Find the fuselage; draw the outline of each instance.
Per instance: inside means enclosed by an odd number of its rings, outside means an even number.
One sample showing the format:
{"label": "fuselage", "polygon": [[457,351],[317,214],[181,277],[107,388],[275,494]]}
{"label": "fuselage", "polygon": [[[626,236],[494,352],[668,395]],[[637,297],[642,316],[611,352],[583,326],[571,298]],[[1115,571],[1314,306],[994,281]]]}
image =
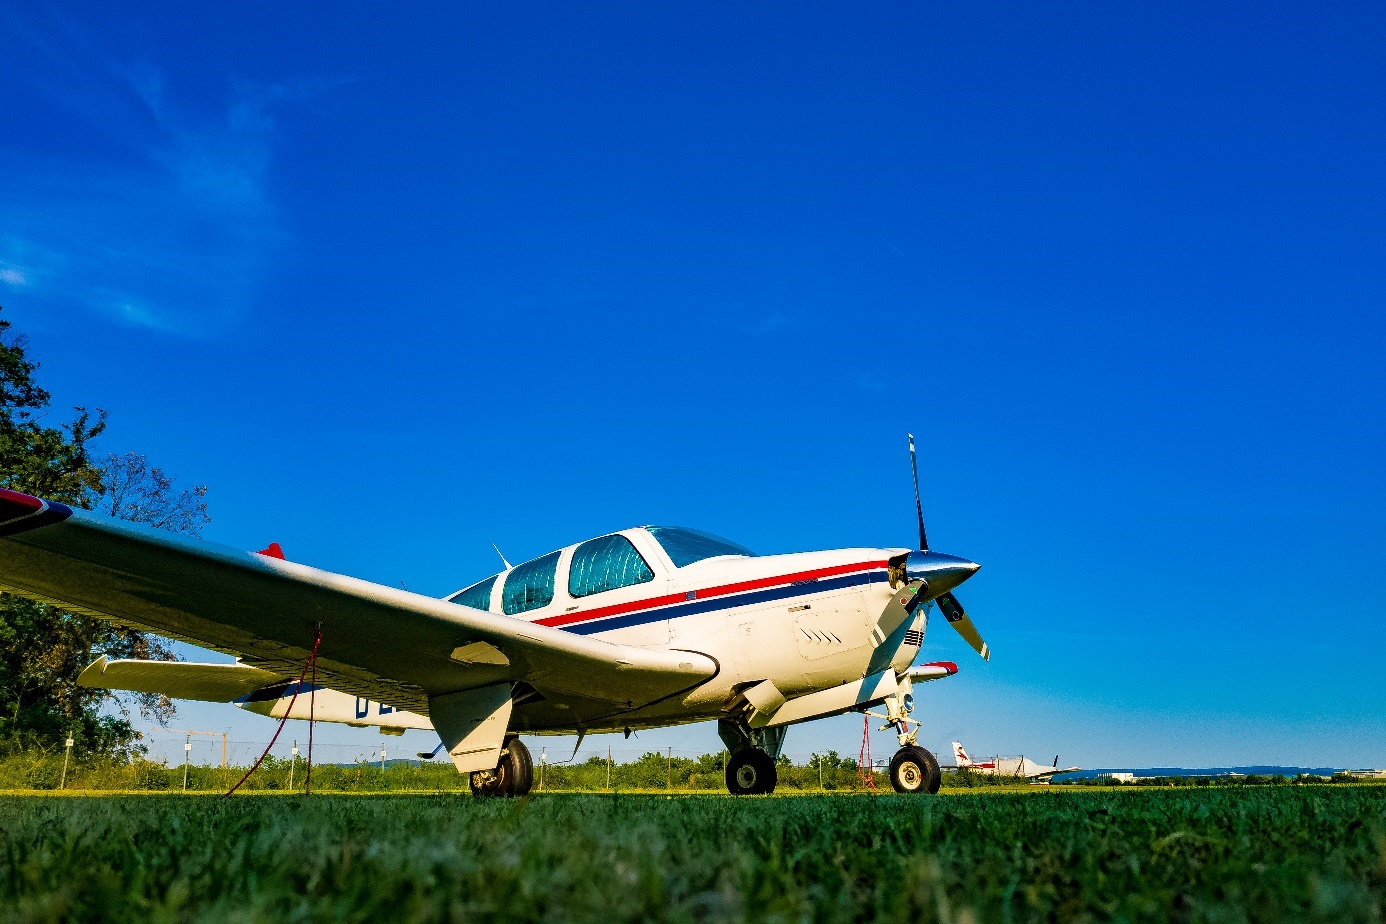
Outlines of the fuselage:
{"label": "fuselage", "polygon": [[[613,708],[609,702],[583,700],[581,688],[564,687],[562,696],[546,696],[542,680],[531,690],[517,690],[511,724],[517,732],[560,734],[655,727],[719,717],[743,688],[769,679],[786,699],[848,684],[891,668],[902,673],[911,665],[924,639],[927,605],[908,613],[894,600],[904,580],[890,568],[910,551],[902,548],[856,548],[761,556],[709,534],[678,528],[636,527],[572,545],[505,570],[448,596],[449,601],[489,612],[495,619],[518,619],[627,645],[701,653],[718,663],[716,676],[657,702]],[[428,727],[428,718],[331,691],[321,691],[318,707],[333,720],[392,729]],[[277,697],[266,695],[244,707],[277,717],[286,713],[291,688]],[[291,715],[306,718],[302,696]]]}
{"label": "fuselage", "polygon": [[[884,663],[906,669],[923,641],[923,611],[908,625],[879,625],[893,594],[887,568],[907,549],[859,548],[764,556],[716,554],[693,561],[667,529],[641,527],[578,543],[492,577],[487,609],[499,618],[518,618],[623,644],[700,652],[714,659],[721,668],[715,677],[680,696],[632,710],[578,718],[542,699],[518,699],[514,719],[517,729],[558,732],[646,727],[715,717],[741,686],[768,678],[787,698],[857,680]],[[507,598],[516,609],[517,593],[506,594],[511,581],[524,580],[532,564],[552,557],[552,599],[519,613],[505,614]],[[592,591],[592,543],[603,543],[611,553],[621,586]],[[644,566],[633,575],[626,559],[636,552]]]}

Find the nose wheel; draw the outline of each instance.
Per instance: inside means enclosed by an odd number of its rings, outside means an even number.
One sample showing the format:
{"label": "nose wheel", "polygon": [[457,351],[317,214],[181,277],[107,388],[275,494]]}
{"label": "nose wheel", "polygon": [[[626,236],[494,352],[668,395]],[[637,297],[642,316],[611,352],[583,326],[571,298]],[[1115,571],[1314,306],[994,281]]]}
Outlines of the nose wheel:
{"label": "nose wheel", "polygon": [[726,783],[729,792],[734,795],[749,795],[768,794],[774,791],[777,781],[777,773],[774,760],[765,752],[757,748],[746,748],[730,757],[726,770]]}
{"label": "nose wheel", "polygon": [[890,777],[893,789],[898,793],[921,793],[936,794],[941,784],[941,772],[936,759],[931,753],[922,747],[907,745],[897,751],[890,764]]}

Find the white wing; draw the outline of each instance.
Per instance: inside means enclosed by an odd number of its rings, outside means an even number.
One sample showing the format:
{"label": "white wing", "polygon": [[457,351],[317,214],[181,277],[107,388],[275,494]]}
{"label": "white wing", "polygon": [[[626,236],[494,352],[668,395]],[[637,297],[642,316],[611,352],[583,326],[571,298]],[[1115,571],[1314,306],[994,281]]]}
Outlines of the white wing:
{"label": "white wing", "polygon": [[427,715],[430,698],[505,682],[526,682],[547,699],[575,704],[574,713],[608,714],[645,705],[690,689],[718,673],[715,661],[695,653],[623,646],[252,553],[158,531],[10,491],[0,489],[0,589],[231,654],[275,676],[297,676],[312,647],[316,625],[322,628],[317,680],[332,688]]}

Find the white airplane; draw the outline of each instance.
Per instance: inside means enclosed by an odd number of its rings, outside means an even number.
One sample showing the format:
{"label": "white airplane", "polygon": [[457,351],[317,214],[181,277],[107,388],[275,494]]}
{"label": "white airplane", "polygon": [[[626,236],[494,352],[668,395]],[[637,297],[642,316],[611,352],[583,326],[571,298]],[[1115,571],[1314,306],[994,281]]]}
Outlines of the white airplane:
{"label": "white airplane", "polygon": [[1024,757],[1012,758],[996,757],[988,761],[974,761],[968,755],[960,742],[954,741],[952,745],[956,767],[978,774],[1011,777],[1028,780],[1046,782],[1058,774],[1080,771],[1081,767],[1058,768],[1057,754],[1051,767],[1045,767]]}
{"label": "white airplane", "polygon": [[[941,775],[935,757],[918,745],[912,685],[957,673],[951,662],[914,666],[933,605],[985,660],[990,652],[952,591],[981,567],[965,559],[928,550],[911,438],[920,548],[858,548],[764,556],[709,533],[679,527],[639,527],[601,536],[516,565],[440,600],[283,560],[276,544],[258,554],[177,536],[8,490],[0,490],[0,589],[239,657],[234,665],[99,660],[82,672],[81,684],[167,694],[171,697],[231,702],[274,717],[315,718],[390,729],[433,728],[477,794],[515,796],[530,790],[533,765],[519,734],[578,734],[650,728],[715,719],[730,754],[725,779],[731,794],[771,793],[776,785],[775,763],[788,725],[851,711],[877,715],[896,731],[900,746],[891,764],[891,781],[898,792],[937,792]],[[364,491],[354,502],[399,503]]]}

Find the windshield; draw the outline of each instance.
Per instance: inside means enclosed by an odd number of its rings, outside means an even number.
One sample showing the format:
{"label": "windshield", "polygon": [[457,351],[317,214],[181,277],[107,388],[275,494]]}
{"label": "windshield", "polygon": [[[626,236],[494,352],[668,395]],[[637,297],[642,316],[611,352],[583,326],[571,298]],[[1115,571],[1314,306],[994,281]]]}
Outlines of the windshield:
{"label": "windshield", "polygon": [[498,576],[494,575],[450,597],[449,602],[485,611],[489,609],[493,586]]}
{"label": "windshield", "polygon": [[721,556],[735,556],[754,557],[755,553],[745,547],[726,539],[701,530],[681,527],[647,527],[647,531],[654,536],[676,566],[680,568],[705,559]]}

